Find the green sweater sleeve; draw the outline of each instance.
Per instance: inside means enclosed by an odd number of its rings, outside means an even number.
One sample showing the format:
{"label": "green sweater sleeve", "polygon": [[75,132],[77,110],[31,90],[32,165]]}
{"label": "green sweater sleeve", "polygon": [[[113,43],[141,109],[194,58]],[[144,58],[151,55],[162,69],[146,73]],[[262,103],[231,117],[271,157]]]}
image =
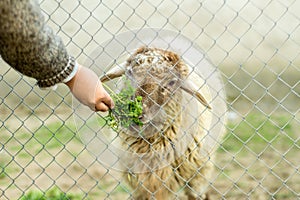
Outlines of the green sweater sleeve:
{"label": "green sweater sleeve", "polygon": [[36,83],[41,87],[47,87],[52,86],[62,81],[69,76],[74,68],[74,58],[70,57],[60,37],[56,36],[50,27],[45,24],[44,19],[39,6],[36,0],[0,0],[0,52],[1,56],[10,66],[27,76],[35,78],[38,82]]}

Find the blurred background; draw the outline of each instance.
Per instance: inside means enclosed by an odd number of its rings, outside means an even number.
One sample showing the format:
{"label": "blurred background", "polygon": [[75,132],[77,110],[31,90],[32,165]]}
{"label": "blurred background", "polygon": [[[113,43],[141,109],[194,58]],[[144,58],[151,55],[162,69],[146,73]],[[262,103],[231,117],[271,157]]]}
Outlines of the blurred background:
{"label": "blurred background", "polygon": [[[213,198],[238,199],[250,198],[259,199],[295,199],[299,197],[300,187],[299,160],[300,132],[299,112],[300,104],[300,18],[298,13],[300,9],[300,1],[294,0],[161,0],[142,1],[138,0],[104,0],[100,1],[92,0],[45,0],[39,2],[47,22],[63,40],[70,54],[74,55],[80,63],[85,63],[95,49],[105,50],[104,42],[126,31],[145,28],[154,28],[171,30],[185,36],[199,46],[221,74],[225,88],[228,113],[227,133],[217,153],[216,176],[209,189]],[[35,86],[35,80],[23,76],[11,69],[1,60],[0,77],[0,199],[11,199],[18,198],[32,190],[46,191],[55,186],[65,192],[77,193],[92,199],[118,199],[128,197],[131,192],[114,173],[95,161],[94,157],[89,154],[76,136],[76,132],[72,116],[72,98],[66,87],[62,85],[55,91],[48,90],[44,91]]]}

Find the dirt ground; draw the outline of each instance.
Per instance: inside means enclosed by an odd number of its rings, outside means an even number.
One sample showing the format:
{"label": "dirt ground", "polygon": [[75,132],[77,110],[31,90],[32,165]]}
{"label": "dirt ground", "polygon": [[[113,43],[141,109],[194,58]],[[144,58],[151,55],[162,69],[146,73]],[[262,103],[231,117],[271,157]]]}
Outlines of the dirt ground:
{"label": "dirt ground", "polygon": [[[58,126],[48,127],[50,132],[56,132],[57,137],[43,138],[38,137],[39,131],[44,131],[36,128],[40,122],[33,114],[30,119],[25,120],[18,116],[24,123],[21,129],[16,127],[16,120],[10,117],[1,128],[1,156],[0,164],[2,171],[0,178],[0,199],[16,199],[32,190],[38,190],[45,191],[56,186],[68,193],[80,194],[84,199],[129,199],[131,191],[125,184],[120,173],[112,169],[108,169],[94,157],[76,137],[72,136],[74,129],[71,118],[63,110],[56,115],[45,116],[45,124],[51,124],[57,121],[65,121],[62,127]],[[228,135],[224,138],[224,142],[216,152],[215,171],[208,190],[211,199],[279,199],[299,199],[300,184],[299,138],[291,143],[270,143],[258,144],[258,150],[252,147],[250,141],[240,148],[230,148],[232,138]],[[297,119],[292,125],[293,132],[297,132],[300,128]],[[64,138],[59,142],[61,131],[65,134]],[[238,120],[232,124],[239,124]],[[47,141],[41,141],[42,138]]]}
{"label": "dirt ground", "polygon": [[[40,190],[45,191],[51,188],[55,185],[67,193],[73,193],[77,194],[88,195],[87,199],[125,199],[129,197],[131,190],[125,186],[119,173],[113,170],[108,170],[95,160],[90,154],[83,150],[76,158],[72,157],[68,151],[78,151],[78,145],[71,144],[64,147],[68,150],[63,150],[59,153],[50,151],[48,155],[37,156],[33,162],[31,158],[21,160],[18,155],[15,159],[19,168],[15,166],[13,171],[7,172],[7,176],[0,178],[0,188],[2,193],[0,199],[16,199],[25,192],[32,190]],[[299,165],[299,160],[296,156],[298,152],[292,152],[295,158],[287,158],[284,161],[278,154],[269,151],[258,157],[247,155],[241,157],[233,155],[229,153],[217,153],[216,169],[214,174],[215,178],[211,184],[208,190],[211,199],[255,199],[263,200],[268,199],[298,199],[297,193],[300,191],[300,175],[297,168]]]}

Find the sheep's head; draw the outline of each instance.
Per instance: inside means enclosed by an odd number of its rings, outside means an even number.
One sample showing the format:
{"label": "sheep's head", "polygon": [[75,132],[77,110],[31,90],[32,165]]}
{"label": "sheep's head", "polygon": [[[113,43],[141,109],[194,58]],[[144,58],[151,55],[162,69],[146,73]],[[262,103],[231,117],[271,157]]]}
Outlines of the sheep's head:
{"label": "sheep's head", "polygon": [[187,92],[193,95],[204,105],[209,108],[210,108],[207,102],[201,94],[197,92],[193,84],[189,82],[187,78],[190,70],[188,68],[178,55],[170,51],[154,48],[141,47],[127,60],[125,69],[115,68],[111,69],[105,76],[101,78],[101,81],[106,81],[120,76],[124,74],[131,80],[131,84],[136,87],[136,96],[142,96],[143,100],[143,113],[141,117],[141,120],[144,124],[142,128],[143,132],[149,135],[166,130],[173,123],[180,119],[182,108],[181,102],[182,96],[182,89]]}

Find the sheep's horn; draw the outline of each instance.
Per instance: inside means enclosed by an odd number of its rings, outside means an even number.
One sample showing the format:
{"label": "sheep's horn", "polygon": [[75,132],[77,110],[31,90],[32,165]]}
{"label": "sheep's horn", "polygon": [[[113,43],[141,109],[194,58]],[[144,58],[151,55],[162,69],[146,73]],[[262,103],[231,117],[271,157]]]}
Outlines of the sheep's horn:
{"label": "sheep's horn", "polygon": [[124,63],[120,65],[118,65],[112,68],[100,78],[101,82],[105,82],[115,78],[117,78],[125,74],[125,63]]}
{"label": "sheep's horn", "polygon": [[183,82],[181,86],[182,89],[193,96],[195,96],[199,102],[209,109],[211,109],[211,107],[208,103],[207,101],[202,94],[197,91],[196,86],[191,82],[192,81],[187,80],[183,81]]}

